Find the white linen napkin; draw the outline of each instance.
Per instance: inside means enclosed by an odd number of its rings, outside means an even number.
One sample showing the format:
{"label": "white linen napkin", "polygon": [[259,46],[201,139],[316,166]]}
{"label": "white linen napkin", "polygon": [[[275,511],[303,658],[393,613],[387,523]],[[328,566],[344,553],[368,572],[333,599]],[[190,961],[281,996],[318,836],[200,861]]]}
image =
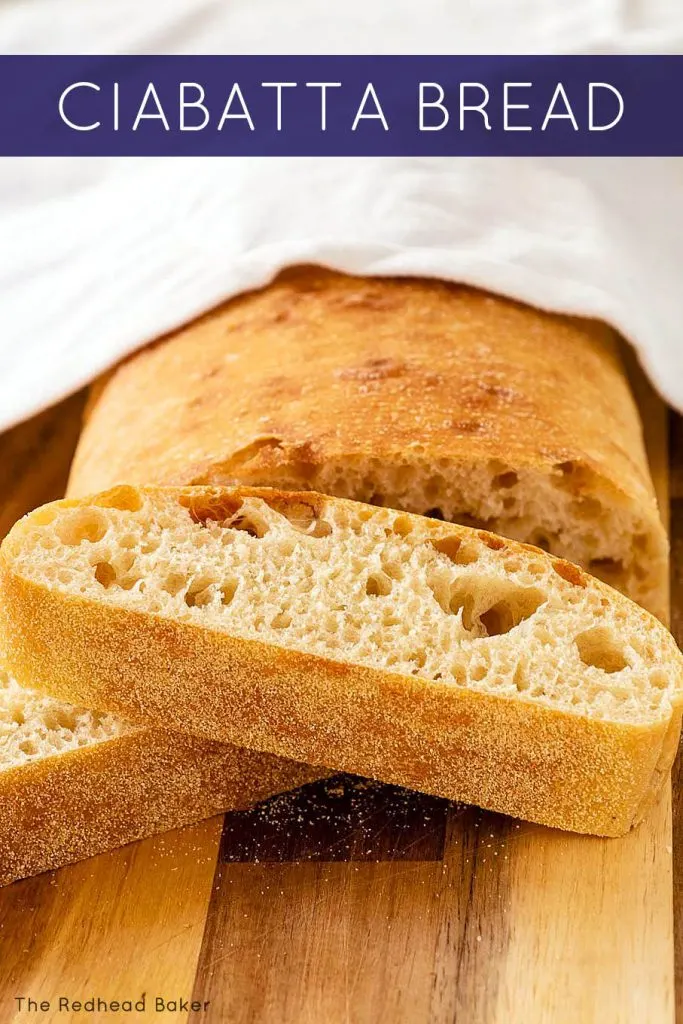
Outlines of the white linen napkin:
{"label": "white linen napkin", "polygon": [[[68,394],[138,347],[236,293],[268,282],[283,266],[311,261],[359,274],[428,275],[473,284],[553,310],[601,318],[620,330],[634,345],[655,385],[671,403],[683,411],[683,287],[683,162],[663,159],[199,159],[3,160],[0,169],[0,431]],[[34,0],[0,7],[0,34],[5,52],[299,52],[676,52],[683,42],[683,14],[677,0],[615,4],[611,1],[485,0],[473,6],[424,0],[417,9],[405,0],[348,0],[331,20],[328,7],[305,0],[283,5],[280,0],[169,0],[161,9],[121,0],[117,5],[81,4],[73,0]]]}

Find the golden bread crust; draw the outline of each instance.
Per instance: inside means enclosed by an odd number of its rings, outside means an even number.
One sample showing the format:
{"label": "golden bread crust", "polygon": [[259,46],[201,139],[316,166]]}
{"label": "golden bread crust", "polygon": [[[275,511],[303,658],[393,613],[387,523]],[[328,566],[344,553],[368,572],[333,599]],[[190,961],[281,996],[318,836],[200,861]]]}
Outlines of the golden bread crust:
{"label": "golden bread crust", "polygon": [[[599,323],[549,314],[470,288],[429,280],[356,278],[315,268],[293,268],[263,290],[238,297],[122,364],[100,386],[73,464],[69,494],[91,493],[117,483],[240,484],[316,490],[379,504],[387,503],[381,493],[373,493],[373,467],[414,467],[439,506],[439,477],[452,477],[457,468],[489,466],[500,475],[527,470],[559,479],[587,509],[586,498],[600,498],[602,520],[624,511],[639,520],[648,547],[647,570],[652,579],[643,603],[662,617],[667,541],[657,510],[637,413],[611,331]],[[355,477],[351,488],[340,493],[329,478],[331,465]],[[407,497],[392,505],[425,514]],[[597,558],[590,571],[599,576],[606,560]],[[489,527],[505,534],[504,521]]]}
{"label": "golden bread crust", "polygon": [[41,757],[0,773],[0,885],[67,864],[169,829],[180,827],[232,808],[239,808],[320,777],[319,771],[278,758],[177,733],[148,729],[133,729],[119,737],[49,757]]}

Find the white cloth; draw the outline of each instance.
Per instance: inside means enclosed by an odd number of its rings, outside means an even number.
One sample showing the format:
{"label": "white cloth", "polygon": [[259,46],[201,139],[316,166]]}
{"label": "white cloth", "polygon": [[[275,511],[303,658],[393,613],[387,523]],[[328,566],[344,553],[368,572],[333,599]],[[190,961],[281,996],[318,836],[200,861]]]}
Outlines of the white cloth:
{"label": "white cloth", "polygon": [[[0,430],[68,394],[137,347],[239,291],[266,283],[284,265],[314,261],[354,273],[430,275],[475,284],[546,308],[606,319],[632,341],[659,391],[683,410],[683,287],[683,162],[671,160],[535,159],[210,159],[6,160],[0,163]],[[109,6],[66,0],[32,0],[0,7],[0,34],[5,52],[330,52],[675,52],[683,47],[683,14],[679,0],[575,0],[482,0],[477,4],[425,0],[416,8],[412,0],[347,0],[331,19],[328,5],[305,0],[283,5],[282,0],[169,0],[161,7],[123,0]]]}

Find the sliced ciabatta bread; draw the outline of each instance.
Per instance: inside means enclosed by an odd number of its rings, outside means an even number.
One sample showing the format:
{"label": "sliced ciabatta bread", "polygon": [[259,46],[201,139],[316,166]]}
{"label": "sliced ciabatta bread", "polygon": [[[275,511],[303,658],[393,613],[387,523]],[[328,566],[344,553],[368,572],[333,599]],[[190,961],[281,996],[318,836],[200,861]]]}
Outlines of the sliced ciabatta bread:
{"label": "sliced ciabatta bread", "polygon": [[0,671],[0,885],[97,854],[152,834],[185,825],[231,808],[238,808],[320,777],[319,770],[274,757],[165,730],[136,727],[113,715],[79,709],[17,684],[10,676]]}
{"label": "sliced ciabatta bread", "polygon": [[40,679],[55,697],[339,770],[356,772],[560,827],[616,835],[636,821],[670,764],[680,726],[682,659],[672,637],[654,617],[570,563],[483,531],[324,496],[243,488],[119,488],[92,498],[51,503],[15,525],[0,550],[0,613],[9,666],[20,681]]}
{"label": "sliced ciabatta bread", "polygon": [[657,510],[637,411],[611,329],[595,322],[553,315],[473,289],[431,280],[359,278],[310,267],[289,269],[264,289],[233,300],[126,361],[97,387],[72,469],[69,494],[86,495],[120,483],[178,485],[242,485],[311,490],[478,526],[539,546],[579,564],[662,617],[666,617],[667,541]]}

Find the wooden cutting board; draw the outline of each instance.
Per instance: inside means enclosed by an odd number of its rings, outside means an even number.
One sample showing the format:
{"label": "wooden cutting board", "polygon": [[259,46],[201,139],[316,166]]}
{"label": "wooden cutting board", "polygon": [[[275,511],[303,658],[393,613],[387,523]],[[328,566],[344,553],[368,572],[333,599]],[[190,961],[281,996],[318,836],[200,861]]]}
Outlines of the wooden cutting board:
{"label": "wooden cutting board", "polygon": [[[400,790],[338,779],[274,800],[254,811],[229,815],[153,839],[0,890],[0,1021],[141,1020],[283,1024],[449,1024],[453,1022],[657,1024],[674,1020],[674,954],[671,804],[668,786],[646,823],[621,841],[573,836]],[[74,400],[0,440],[1,524],[6,527],[21,511],[59,493],[74,440],[79,401]],[[652,468],[663,509],[669,509],[665,412],[639,376],[635,381],[645,423]],[[145,993],[146,1013],[58,1013],[58,998],[138,999]],[[674,553],[683,566],[683,512],[676,501]],[[18,1010],[18,996],[51,1001],[49,1012]],[[675,625],[683,622],[683,574],[675,574]],[[195,1011],[167,1004],[193,998],[203,1008]],[[157,1013],[155,997],[163,998],[167,1009]]]}

